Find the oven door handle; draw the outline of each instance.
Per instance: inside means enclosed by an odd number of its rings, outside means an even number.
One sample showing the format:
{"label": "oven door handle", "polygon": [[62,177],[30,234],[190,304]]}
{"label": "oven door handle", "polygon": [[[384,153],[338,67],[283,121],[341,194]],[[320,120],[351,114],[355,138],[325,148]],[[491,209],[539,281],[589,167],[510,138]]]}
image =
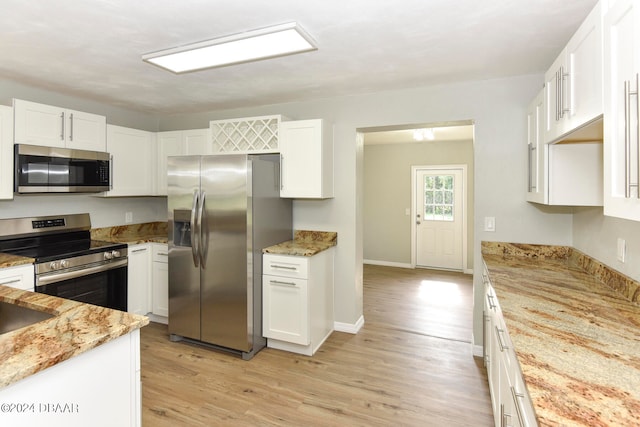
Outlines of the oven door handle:
{"label": "oven door handle", "polygon": [[120,258],[120,259],[102,264],[86,268],[82,268],[69,271],[59,272],[55,272],[52,274],[40,275],[36,276],[36,291],[38,286],[42,286],[66,280],[68,280],[84,276],[95,273],[103,272],[118,268],[128,266],[128,258]]}

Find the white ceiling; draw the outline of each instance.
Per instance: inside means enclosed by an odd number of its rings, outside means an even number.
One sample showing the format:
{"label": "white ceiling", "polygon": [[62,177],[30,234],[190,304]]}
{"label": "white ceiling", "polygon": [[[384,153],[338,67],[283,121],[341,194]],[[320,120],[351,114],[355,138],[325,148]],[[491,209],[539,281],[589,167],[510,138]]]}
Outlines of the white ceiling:
{"label": "white ceiling", "polygon": [[[325,0],[312,2],[297,0],[84,0],[1,0],[0,5],[0,77],[113,105],[157,114],[171,114],[268,104],[436,84],[454,81],[487,79],[544,72],[597,0]],[[203,40],[293,21],[299,22],[316,41],[319,49],[314,52],[179,75],[175,75],[141,61],[141,54]]]}

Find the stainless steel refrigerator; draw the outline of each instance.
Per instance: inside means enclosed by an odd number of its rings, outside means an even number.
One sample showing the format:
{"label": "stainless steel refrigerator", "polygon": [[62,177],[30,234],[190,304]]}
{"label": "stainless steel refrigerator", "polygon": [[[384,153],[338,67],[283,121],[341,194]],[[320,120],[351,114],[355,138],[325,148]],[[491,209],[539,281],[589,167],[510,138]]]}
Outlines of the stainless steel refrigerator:
{"label": "stainless steel refrigerator", "polygon": [[247,155],[233,154],[227,155],[169,157],[168,163],[169,304],[169,331],[172,342],[186,338],[241,354],[246,361],[266,345],[266,339],[262,337],[262,248],[292,239],[292,200],[279,198],[280,174],[279,154]]}

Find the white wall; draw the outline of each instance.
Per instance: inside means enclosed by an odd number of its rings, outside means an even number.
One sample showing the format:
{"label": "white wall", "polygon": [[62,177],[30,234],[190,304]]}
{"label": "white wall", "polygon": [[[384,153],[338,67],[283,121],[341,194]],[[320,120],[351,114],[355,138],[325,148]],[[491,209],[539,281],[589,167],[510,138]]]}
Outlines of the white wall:
{"label": "white wall", "polygon": [[[573,220],[573,246],[577,249],[636,280],[640,281],[640,222],[636,222],[627,220],[604,216],[602,208],[576,208]],[[623,263],[617,260],[617,238],[622,238],[626,241],[627,249],[626,261]]]}
{"label": "white wall", "polygon": [[[297,201],[294,205],[294,227],[338,231],[338,243],[336,258],[336,321],[354,324],[362,313],[362,147],[356,143],[356,130],[365,128],[420,123],[474,120],[475,130],[475,258],[479,260],[480,240],[496,240],[571,245],[571,212],[537,207],[525,201],[526,179],[526,107],[543,83],[541,75],[505,79],[469,82],[336,98],[161,118],[160,130],[188,129],[206,127],[208,120],[268,114],[283,114],[293,119],[322,118],[334,122],[336,198],[326,201]],[[481,287],[476,286],[474,316],[474,341],[479,346],[482,339],[482,302]],[[483,232],[484,216],[496,216],[496,233]],[[475,263],[475,272],[480,273],[480,263]],[[481,284],[476,273],[476,285]]]}

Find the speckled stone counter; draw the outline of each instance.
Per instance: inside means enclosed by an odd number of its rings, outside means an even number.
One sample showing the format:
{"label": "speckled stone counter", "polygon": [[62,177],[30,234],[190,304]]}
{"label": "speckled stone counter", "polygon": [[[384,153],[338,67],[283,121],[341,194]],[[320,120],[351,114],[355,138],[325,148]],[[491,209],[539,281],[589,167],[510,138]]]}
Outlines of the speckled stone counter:
{"label": "speckled stone counter", "polygon": [[4,268],[17,266],[21,265],[34,263],[35,260],[32,258],[13,255],[4,253],[0,253],[0,268]]}
{"label": "speckled stone counter", "polygon": [[[32,292],[23,291],[10,287],[0,286],[0,300],[54,314],[54,317],[29,326],[0,335],[0,388],[4,387],[57,364],[147,325],[149,321],[146,317]],[[50,392],[55,396],[55,389]]]}
{"label": "speckled stone counter", "polygon": [[497,296],[529,394],[540,426],[640,426],[640,306],[638,302],[638,283],[574,249],[568,247],[527,245],[482,242],[482,255]]}
{"label": "speckled stone counter", "polygon": [[263,253],[299,256],[312,256],[337,244],[337,232],[328,232],[304,230],[296,230],[294,233],[294,239],[275,245],[263,249]]}
{"label": "speckled stone counter", "polygon": [[151,242],[160,243],[167,243],[168,239],[167,222],[150,222],[152,223],[132,224],[92,229],[91,232],[91,238],[94,240],[101,240],[116,243],[138,244]]}

